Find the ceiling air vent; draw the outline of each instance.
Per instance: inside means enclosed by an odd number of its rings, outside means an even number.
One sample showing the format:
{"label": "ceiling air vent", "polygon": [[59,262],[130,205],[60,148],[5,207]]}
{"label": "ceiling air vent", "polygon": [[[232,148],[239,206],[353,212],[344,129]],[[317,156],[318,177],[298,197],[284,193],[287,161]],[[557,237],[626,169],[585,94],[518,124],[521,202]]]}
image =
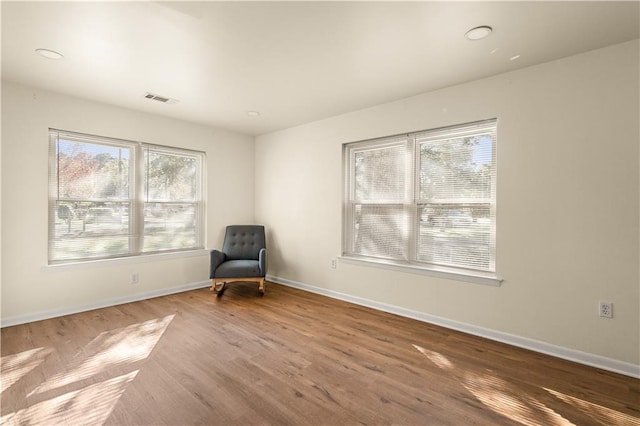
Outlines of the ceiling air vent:
{"label": "ceiling air vent", "polygon": [[145,96],[143,96],[147,99],[149,99],[164,103],[173,104],[174,104],[178,102],[178,100],[169,98],[164,96],[157,95],[152,93],[146,92]]}

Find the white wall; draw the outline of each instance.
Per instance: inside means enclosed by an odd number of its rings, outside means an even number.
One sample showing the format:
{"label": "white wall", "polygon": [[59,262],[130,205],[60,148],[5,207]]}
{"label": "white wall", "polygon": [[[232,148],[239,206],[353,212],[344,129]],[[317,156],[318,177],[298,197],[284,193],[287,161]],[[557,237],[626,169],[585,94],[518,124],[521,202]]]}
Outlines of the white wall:
{"label": "white wall", "polygon": [[[207,253],[192,257],[164,258],[146,257],[134,262],[119,260],[66,268],[47,268],[48,148],[48,127],[130,140],[187,148],[207,152],[207,247],[221,247],[225,225],[233,223],[253,223],[254,214],[254,138],[212,128],[96,103],[6,82],[2,82],[2,283],[2,323],[6,324],[100,304],[104,301],[123,300],[162,292],[172,288],[206,282],[208,278],[209,262]],[[134,286],[129,284],[130,273],[139,272],[140,283]]]}
{"label": "white wall", "polygon": [[[613,360],[632,367],[640,365],[639,267],[639,43],[635,41],[441,90],[261,136],[256,139],[256,221],[268,226],[270,254],[269,273],[275,279],[295,283],[491,330]],[[505,280],[500,288],[398,272],[340,262],[337,269],[330,269],[330,260],[341,254],[342,144],[353,141],[491,118],[498,117],[497,272]],[[615,319],[598,318],[597,307],[600,300],[613,301]]]}

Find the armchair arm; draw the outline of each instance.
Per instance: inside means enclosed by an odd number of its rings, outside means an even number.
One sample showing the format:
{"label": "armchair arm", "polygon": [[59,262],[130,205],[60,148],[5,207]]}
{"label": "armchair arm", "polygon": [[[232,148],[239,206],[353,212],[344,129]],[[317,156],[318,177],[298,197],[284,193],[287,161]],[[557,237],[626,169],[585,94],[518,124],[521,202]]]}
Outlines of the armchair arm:
{"label": "armchair arm", "polygon": [[225,261],[226,257],[226,255],[222,252],[218,250],[212,250],[210,253],[210,278],[212,279],[214,278],[216,269]]}
{"label": "armchair arm", "polygon": [[266,248],[262,248],[259,253],[259,263],[260,271],[262,276],[266,276]]}

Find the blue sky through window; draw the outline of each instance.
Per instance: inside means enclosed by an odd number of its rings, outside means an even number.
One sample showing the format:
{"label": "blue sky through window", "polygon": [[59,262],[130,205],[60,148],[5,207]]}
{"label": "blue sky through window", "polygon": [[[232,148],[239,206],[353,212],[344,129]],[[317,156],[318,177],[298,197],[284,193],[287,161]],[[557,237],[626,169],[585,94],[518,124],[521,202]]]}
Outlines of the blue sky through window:
{"label": "blue sky through window", "polygon": [[492,162],[492,135],[486,134],[475,137],[478,143],[474,148],[473,156],[472,160],[478,169]]}

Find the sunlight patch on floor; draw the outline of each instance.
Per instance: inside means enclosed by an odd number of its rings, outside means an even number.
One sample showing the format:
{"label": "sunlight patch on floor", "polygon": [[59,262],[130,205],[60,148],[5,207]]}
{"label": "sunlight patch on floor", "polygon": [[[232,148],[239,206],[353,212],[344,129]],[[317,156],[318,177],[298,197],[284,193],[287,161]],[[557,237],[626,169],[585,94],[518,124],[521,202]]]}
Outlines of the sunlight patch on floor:
{"label": "sunlight patch on floor", "polygon": [[539,401],[531,396],[523,393],[515,395],[509,384],[505,381],[499,378],[488,375],[480,375],[472,373],[466,373],[462,383],[465,388],[481,402],[492,410],[524,425],[539,426],[543,419],[545,425],[575,425]]}
{"label": "sunlight patch on floor", "polygon": [[604,424],[613,425],[625,425],[629,426],[636,425],[640,425],[640,418],[625,414],[612,409],[577,398],[548,388],[543,388],[548,392],[566,403],[579,408],[582,412],[591,417]]}
{"label": "sunlight patch on floor", "polygon": [[0,362],[1,389],[0,393],[2,393],[43,362],[46,357],[53,351],[48,348],[36,348],[34,349],[14,354],[3,356]]}
{"label": "sunlight patch on floor", "polygon": [[101,333],[78,354],[63,371],[50,378],[32,391],[28,396],[32,396],[41,393],[86,379],[116,366],[130,364],[147,358],[172,320],[175,315],[170,315],[163,318],[154,319],[122,328]]}
{"label": "sunlight patch on floor", "polygon": [[524,394],[515,394],[509,383],[504,380],[489,374],[480,375],[457,367],[449,358],[442,354],[414,344],[412,346],[426,357],[434,364],[443,370],[449,371],[452,375],[460,381],[463,387],[485,406],[496,413],[526,425],[537,426],[541,424],[557,426],[574,425],[572,423],[553,410],[531,396]]}
{"label": "sunlight patch on floor", "polygon": [[106,421],[128,384],[136,377],[138,370],[127,374],[85,387],[79,390],[66,393],[31,405],[14,413],[10,413],[0,418],[0,424],[28,424],[51,425],[58,424],[81,425],[101,425]]}
{"label": "sunlight patch on floor", "polygon": [[429,350],[417,345],[413,344],[412,346],[424,355],[436,365],[442,369],[448,370],[454,368],[453,364],[451,362],[448,358],[441,354],[437,352]]}
{"label": "sunlight patch on floor", "polygon": [[[45,368],[50,359],[53,366],[59,365],[60,359],[47,357],[56,353],[52,349],[40,348],[2,357],[2,383],[3,399],[9,398],[12,407],[4,405],[0,424],[33,424],[52,425],[56,424],[85,425],[102,424],[107,420],[130,382],[134,380],[143,365],[137,362],[147,359],[176,315],[162,317],[101,333],[84,347],[66,364],[51,372],[53,367]],[[11,387],[24,379],[21,389]]]}

